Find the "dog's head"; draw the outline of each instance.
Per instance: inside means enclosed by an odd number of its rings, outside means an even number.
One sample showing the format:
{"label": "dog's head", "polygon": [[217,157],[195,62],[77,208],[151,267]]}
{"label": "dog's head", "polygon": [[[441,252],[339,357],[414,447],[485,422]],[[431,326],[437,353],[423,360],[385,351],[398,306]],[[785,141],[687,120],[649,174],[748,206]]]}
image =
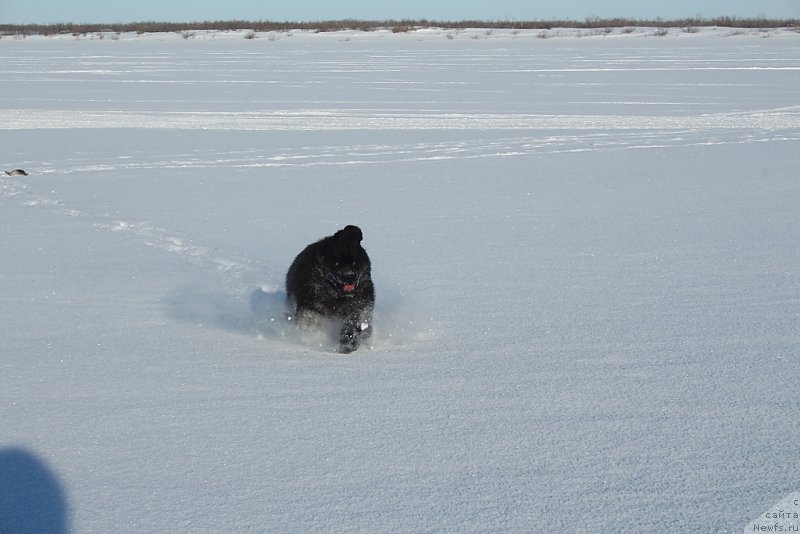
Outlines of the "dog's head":
{"label": "dog's head", "polygon": [[349,225],[325,240],[325,245],[320,252],[320,258],[324,276],[327,281],[333,288],[340,298],[351,298],[356,295],[360,283],[370,278],[370,261],[361,244],[363,237],[362,231],[357,226]]}

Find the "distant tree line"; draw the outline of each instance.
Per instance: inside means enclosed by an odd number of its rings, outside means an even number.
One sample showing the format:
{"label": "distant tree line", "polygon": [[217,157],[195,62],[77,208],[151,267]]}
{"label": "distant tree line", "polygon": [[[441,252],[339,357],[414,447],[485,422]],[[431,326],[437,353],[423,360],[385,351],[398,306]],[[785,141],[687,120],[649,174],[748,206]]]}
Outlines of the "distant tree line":
{"label": "distant tree line", "polygon": [[259,32],[278,32],[294,30],[315,32],[354,31],[374,31],[388,29],[398,33],[428,28],[457,29],[477,28],[494,29],[514,29],[518,30],[563,28],[590,29],[630,27],[634,26],[668,28],[714,26],[737,28],[773,28],[788,27],[800,30],[800,19],[740,18],[736,17],[694,18],[666,20],[659,18],[650,20],[646,19],[610,18],[591,17],[582,21],[570,20],[539,20],[517,21],[510,20],[492,21],[481,20],[437,21],[418,19],[372,21],[352,19],[306,22],[251,21],[237,20],[193,22],[164,22],[150,21],[110,24],[96,23],[21,24],[0,24],[0,35],[48,35],[69,34],[78,35],[104,32],[121,33],[125,32],[148,33],[200,31],[220,31],[249,30]]}

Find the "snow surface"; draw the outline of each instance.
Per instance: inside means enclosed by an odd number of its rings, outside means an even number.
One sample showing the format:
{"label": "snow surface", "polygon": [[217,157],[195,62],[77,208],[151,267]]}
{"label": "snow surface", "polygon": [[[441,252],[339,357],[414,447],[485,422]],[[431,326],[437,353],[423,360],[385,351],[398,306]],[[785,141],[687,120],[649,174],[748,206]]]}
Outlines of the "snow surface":
{"label": "snow surface", "polygon": [[[800,412],[800,34],[788,30],[735,32],[711,28],[659,37],[646,28],[606,35],[498,31],[337,33],[225,34],[0,39],[2,166],[27,169],[30,177],[0,175],[0,326],[0,533],[13,532],[37,518],[36,532],[689,532],[736,531],[798,487]],[[343,356],[323,341],[294,333],[280,321],[284,271],[303,246],[347,224],[361,225],[372,260],[378,298],[373,347]]]}

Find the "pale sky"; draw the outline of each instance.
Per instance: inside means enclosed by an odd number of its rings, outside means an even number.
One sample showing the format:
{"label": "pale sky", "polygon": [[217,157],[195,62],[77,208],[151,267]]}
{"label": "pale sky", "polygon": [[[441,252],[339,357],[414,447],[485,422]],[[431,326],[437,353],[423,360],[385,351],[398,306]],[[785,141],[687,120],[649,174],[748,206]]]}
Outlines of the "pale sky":
{"label": "pale sky", "polygon": [[607,0],[603,2],[588,0],[487,0],[480,1],[450,0],[288,0],[0,0],[0,23],[32,23],[45,24],[59,22],[115,22],[160,21],[183,22],[214,20],[233,20],[312,21],[342,19],[380,20],[410,18],[448,21],[469,19],[492,20],[534,20],[563,19],[581,20],[595,16],[603,18],[623,17],[640,19],[733,16],[739,17],[800,18],[800,0]]}

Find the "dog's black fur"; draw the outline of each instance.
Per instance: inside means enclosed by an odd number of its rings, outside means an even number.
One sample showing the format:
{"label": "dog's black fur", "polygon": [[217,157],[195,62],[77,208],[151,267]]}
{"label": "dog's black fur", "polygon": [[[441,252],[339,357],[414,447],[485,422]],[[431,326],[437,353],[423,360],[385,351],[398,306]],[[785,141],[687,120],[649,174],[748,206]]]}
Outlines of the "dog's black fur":
{"label": "dog's black fur", "polygon": [[287,316],[302,326],[319,326],[326,321],[332,321],[338,331],[338,352],[349,353],[359,348],[360,344],[370,336],[372,331],[372,316],[375,300],[375,291],[371,276],[371,262],[361,243],[363,236],[362,231],[356,226],[349,225],[333,234],[307,246],[293,261],[286,276]]}

